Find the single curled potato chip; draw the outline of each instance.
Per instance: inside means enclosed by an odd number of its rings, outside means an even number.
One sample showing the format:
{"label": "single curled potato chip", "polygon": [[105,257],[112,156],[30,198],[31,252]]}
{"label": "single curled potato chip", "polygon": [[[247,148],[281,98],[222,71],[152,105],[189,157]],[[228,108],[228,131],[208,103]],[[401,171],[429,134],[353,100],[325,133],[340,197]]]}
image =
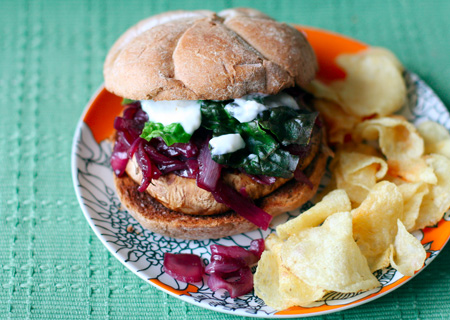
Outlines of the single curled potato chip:
{"label": "single curled potato chip", "polygon": [[443,155],[450,159],[450,134],[447,129],[443,126],[435,122],[431,121],[426,121],[421,123],[417,128],[425,143],[425,153],[428,154],[435,153]]}
{"label": "single curled potato chip", "polygon": [[386,175],[388,168],[386,161],[380,157],[352,151],[339,150],[332,162],[330,167],[335,177],[336,185],[337,188],[345,190],[354,206],[358,206],[366,197],[375,184]]}
{"label": "single curled potato chip", "polygon": [[351,211],[351,206],[350,201],[345,191],[341,190],[334,190],[328,194],[319,202],[314,206],[297,217],[278,226],[276,230],[279,237],[283,240],[287,239],[290,236],[296,234],[305,229],[315,227],[321,224],[329,216],[337,212],[346,211]]}
{"label": "single curled potato chip", "polygon": [[413,276],[416,271],[422,267],[426,258],[426,252],[418,239],[408,232],[400,220],[397,220],[398,231],[391,251],[390,262],[393,267],[405,276]]}
{"label": "single curled potato chip", "polygon": [[424,144],[423,140],[418,133],[415,127],[405,119],[399,116],[385,117],[367,120],[357,125],[355,129],[354,136],[356,141],[359,142],[362,140],[378,140],[381,151],[385,155],[388,160],[398,160],[419,159],[424,153]]}
{"label": "single curled potato chip", "polygon": [[401,220],[406,229],[410,232],[414,231],[416,221],[419,215],[420,208],[424,197],[429,191],[429,185],[424,182],[407,182],[403,180],[393,177],[387,176],[387,180],[396,184],[401,194],[402,194],[404,206],[403,213]]}
{"label": "single curled potato chip", "polygon": [[266,240],[266,249],[263,253],[259,262],[257,270],[254,276],[254,284],[255,294],[264,300],[267,305],[277,310],[282,310],[294,306],[307,306],[313,302],[321,299],[325,295],[325,290],[317,287],[309,286],[292,273],[281,264],[280,252],[283,242],[275,234],[271,234]]}
{"label": "single curled potato chip", "polygon": [[348,113],[357,116],[364,117],[374,115],[384,116],[393,113],[401,108],[405,100],[406,94],[406,87],[402,75],[403,67],[396,57],[389,51],[385,49],[373,47],[357,54],[352,54],[340,55],[337,59],[337,64],[345,70],[346,76],[344,80],[339,80],[326,84],[318,80],[314,80],[310,85],[310,89],[316,97],[326,98],[339,104]]}
{"label": "single curled potato chip", "polygon": [[276,253],[267,250],[262,253],[255,275],[254,273],[254,286],[255,294],[262,299],[269,306],[277,310],[282,310],[291,306],[280,293],[279,286],[279,270],[278,261]]}
{"label": "single curled potato chip", "polygon": [[378,287],[379,283],[375,276],[371,273],[366,260],[354,240],[352,233],[352,218],[350,212],[340,212],[329,216],[321,226],[302,230],[298,234],[292,235],[282,244],[281,255],[282,265],[308,285],[322,288],[328,291],[345,292],[355,292],[366,291]]}
{"label": "single curled potato chip", "polygon": [[419,214],[414,227],[413,230],[421,229],[429,226],[433,226],[441,220],[444,214],[450,207],[450,159],[442,155],[437,154],[426,156],[426,163],[433,169],[437,179],[437,183],[434,185],[429,185],[430,191],[423,198],[420,209]]}
{"label": "single curled potato chip", "polygon": [[397,230],[397,220],[401,218],[403,213],[403,200],[402,195],[395,184],[387,181],[381,181],[375,185],[360,206],[352,211],[353,219],[353,232],[354,238],[363,255],[365,256],[372,272],[383,268],[389,266],[390,246],[394,241]]}

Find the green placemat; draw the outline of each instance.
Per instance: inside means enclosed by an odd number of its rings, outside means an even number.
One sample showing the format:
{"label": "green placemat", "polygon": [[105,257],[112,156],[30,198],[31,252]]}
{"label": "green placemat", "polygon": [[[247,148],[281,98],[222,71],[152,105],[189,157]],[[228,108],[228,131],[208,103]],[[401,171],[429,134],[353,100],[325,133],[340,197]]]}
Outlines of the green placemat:
{"label": "green placemat", "polygon": [[[394,51],[407,68],[419,74],[437,93],[446,105],[450,105],[450,37],[450,1],[437,1],[231,1],[28,1],[2,0],[0,7],[0,142],[0,319],[233,319],[242,318],[209,311],[180,301],[146,284],[110,255],[88,226],[75,197],[70,174],[71,144],[76,124],[87,101],[102,81],[102,64],[107,51],[117,37],[127,28],[142,18],[168,10],[181,9],[205,9],[220,10],[227,7],[250,6],[261,10],[282,21],[315,26],[343,33],[374,45],[387,47]],[[321,319],[450,319],[450,248],[446,247],[424,272],[399,289],[371,303],[349,310],[325,316]]]}

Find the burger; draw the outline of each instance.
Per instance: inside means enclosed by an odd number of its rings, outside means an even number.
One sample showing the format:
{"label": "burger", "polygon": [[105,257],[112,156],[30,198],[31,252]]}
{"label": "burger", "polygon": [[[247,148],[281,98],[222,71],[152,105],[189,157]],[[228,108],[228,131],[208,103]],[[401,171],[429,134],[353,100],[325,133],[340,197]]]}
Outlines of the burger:
{"label": "burger", "polygon": [[105,87],[109,91],[125,99],[123,113],[115,119],[114,147],[111,158],[116,190],[122,203],[139,223],[148,230],[167,236],[184,239],[218,238],[249,231],[258,228],[266,229],[273,217],[301,206],[315,194],[326,166],[327,150],[323,126],[318,113],[311,108],[313,98],[302,89],[315,77],[317,62],[313,51],[304,35],[293,27],[276,21],[257,10],[238,8],[215,13],[210,11],[173,11],[151,17],[138,23],[123,34],[109,51],[104,66]]}

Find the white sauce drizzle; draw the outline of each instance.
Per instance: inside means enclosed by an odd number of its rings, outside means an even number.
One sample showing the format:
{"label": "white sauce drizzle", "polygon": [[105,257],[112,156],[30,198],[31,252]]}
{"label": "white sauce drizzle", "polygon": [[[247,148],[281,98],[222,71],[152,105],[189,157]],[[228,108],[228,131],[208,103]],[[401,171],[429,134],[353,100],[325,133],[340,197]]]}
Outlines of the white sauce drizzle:
{"label": "white sauce drizzle", "polygon": [[160,123],[166,126],[173,123],[180,123],[184,129],[186,133],[191,134],[201,126],[201,115],[200,104],[194,100],[176,100],[164,101],[142,100],[141,103],[142,108],[148,115],[150,121]]}
{"label": "white sauce drizzle", "polygon": [[227,134],[212,138],[209,142],[211,149],[211,155],[221,155],[234,152],[245,147],[245,143],[240,134]]}

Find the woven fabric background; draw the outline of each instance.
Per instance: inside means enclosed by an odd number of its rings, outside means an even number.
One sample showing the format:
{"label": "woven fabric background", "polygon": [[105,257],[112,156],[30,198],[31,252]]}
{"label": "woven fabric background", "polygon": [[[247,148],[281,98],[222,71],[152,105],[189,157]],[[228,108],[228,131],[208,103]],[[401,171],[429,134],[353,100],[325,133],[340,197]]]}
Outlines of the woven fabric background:
{"label": "woven fabric background", "polygon": [[[107,51],[119,35],[140,19],[166,10],[202,8],[216,10],[238,6],[250,6],[261,10],[282,21],[321,27],[351,36],[373,45],[389,47],[397,55],[407,68],[419,74],[437,93],[446,105],[450,106],[450,1],[397,0],[393,1],[334,1],[328,0],[306,1],[234,1],[230,0],[114,1],[75,0],[61,1],[1,0],[0,5],[0,282],[0,319],[239,319],[243,318],[214,312],[185,303],[158,290],[138,278],[112,257],[90,229],[76,200],[70,173],[71,145],[75,127],[85,105],[102,81],[102,64]],[[450,246],[447,246],[430,266],[406,285],[379,299],[363,306],[318,318],[325,319],[450,319]]]}

